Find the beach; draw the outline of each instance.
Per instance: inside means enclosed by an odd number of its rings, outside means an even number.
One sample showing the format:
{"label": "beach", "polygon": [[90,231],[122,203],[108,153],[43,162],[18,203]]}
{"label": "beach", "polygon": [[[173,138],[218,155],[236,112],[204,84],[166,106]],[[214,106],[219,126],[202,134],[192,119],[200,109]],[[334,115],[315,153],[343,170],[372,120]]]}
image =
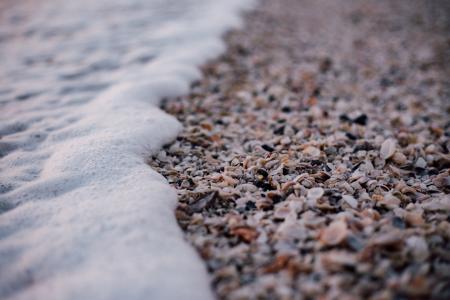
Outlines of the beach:
{"label": "beach", "polygon": [[299,299],[450,299],[450,1],[443,0],[100,0],[4,0],[0,4],[0,298],[9,300],[30,299],[60,300]]}
{"label": "beach", "polygon": [[449,6],[442,1],[314,1],[263,1],[245,17],[244,28],[226,35],[227,52],[202,67],[202,78],[192,83],[188,95],[164,99],[162,109],[179,120],[183,128],[177,139],[149,158],[148,164],[164,177],[178,192],[177,219],[188,241],[197,251],[206,265],[215,295],[220,299],[448,299],[450,295],[450,212],[449,33]]}

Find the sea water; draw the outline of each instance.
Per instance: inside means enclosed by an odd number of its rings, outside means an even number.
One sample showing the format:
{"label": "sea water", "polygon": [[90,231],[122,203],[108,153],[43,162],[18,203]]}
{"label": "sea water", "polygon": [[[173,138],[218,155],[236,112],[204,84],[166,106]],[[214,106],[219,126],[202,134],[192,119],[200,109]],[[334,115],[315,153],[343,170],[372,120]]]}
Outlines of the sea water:
{"label": "sea water", "polygon": [[160,98],[176,96],[188,92],[189,83],[200,78],[198,65],[218,55],[224,48],[221,36],[225,30],[240,25],[239,12],[250,7],[252,1],[234,0],[27,0],[19,1],[5,0],[0,5],[0,299],[208,299],[212,297],[205,269],[194,250],[185,242],[174,216],[176,194],[161,175],[152,170],[145,162],[148,157],[175,138],[182,128],[177,120],[158,109]]}

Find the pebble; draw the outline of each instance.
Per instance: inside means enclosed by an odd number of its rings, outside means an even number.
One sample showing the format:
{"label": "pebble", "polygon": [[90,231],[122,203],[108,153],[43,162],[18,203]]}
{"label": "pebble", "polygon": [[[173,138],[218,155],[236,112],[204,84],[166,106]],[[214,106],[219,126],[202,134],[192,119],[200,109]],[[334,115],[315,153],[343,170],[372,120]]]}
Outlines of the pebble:
{"label": "pebble", "polygon": [[342,199],[349,205],[353,208],[357,208],[358,206],[358,202],[353,196],[349,195],[342,195]]}
{"label": "pebble", "polygon": [[308,190],[307,199],[310,200],[317,200],[321,198],[324,194],[324,192],[323,188],[312,188]]}
{"label": "pebble", "polygon": [[416,161],[414,165],[416,168],[425,169],[427,165],[427,163],[424,158],[420,157],[416,160]]}
{"label": "pebble", "polygon": [[406,243],[413,256],[416,261],[421,262],[425,261],[429,256],[429,252],[428,245],[426,241],[423,237],[419,236],[410,236],[406,241]]}
{"label": "pebble", "polygon": [[[295,299],[297,294],[306,299],[369,299],[414,298],[432,299],[447,293],[447,257],[450,226],[448,215],[450,211],[450,166],[448,133],[448,106],[444,91],[443,64],[419,64],[415,56],[417,44],[433,51],[433,45],[446,45],[446,35],[436,30],[423,35],[424,24],[410,23],[425,11],[422,2],[411,0],[413,5],[385,5],[387,0],[366,2],[318,1],[265,1],[258,10],[248,15],[248,30],[227,34],[228,50],[219,58],[202,67],[204,76],[191,87],[191,94],[164,101],[163,108],[182,122],[185,128],[173,143],[164,148],[165,154],[156,155],[148,162],[177,189],[179,198],[176,217],[188,240],[204,260],[211,277],[212,287],[219,299]],[[359,25],[349,30],[348,13]],[[268,26],[268,20],[280,20],[276,26]],[[349,33],[335,37],[336,30]],[[322,22],[329,17],[334,22]]]}
{"label": "pebble", "polygon": [[403,153],[396,151],[392,158],[392,159],[394,163],[401,166],[406,164],[407,162],[407,158]]}
{"label": "pebble", "polygon": [[303,153],[308,156],[313,157],[319,157],[321,153],[319,149],[315,147],[311,146],[309,146],[303,150]]}
{"label": "pebble", "polygon": [[366,114],[361,114],[361,115],[354,119],[353,120],[354,123],[365,126],[366,124],[367,126],[368,118]]}
{"label": "pebble", "polygon": [[396,150],[396,141],[393,139],[388,139],[384,141],[381,146],[380,153],[381,158],[386,160],[393,156]]}
{"label": "pebble", "polygon": [[337,220],[332,222],[329,226],[322,231],[320,235],[320,240],[324,245],[333,246],[337,245],[343,242],[347,237],[349,233],[347,226],[347,225],[344,221],[340,220]]}

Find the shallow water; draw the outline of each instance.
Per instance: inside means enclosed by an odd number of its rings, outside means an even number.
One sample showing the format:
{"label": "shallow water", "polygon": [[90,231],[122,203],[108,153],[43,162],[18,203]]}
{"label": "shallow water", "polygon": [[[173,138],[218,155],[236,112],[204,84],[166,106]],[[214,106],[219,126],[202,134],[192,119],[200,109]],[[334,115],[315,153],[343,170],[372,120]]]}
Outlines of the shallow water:
{"label": "shallow water", "polygon": [[[107,1],[63,1],[48,0],[40,1],[3,2],[0,17],[0,117],[0,157],[10,156],[7,160],[13,160],[20,164],[15,175],[2,180],[1,193],[8,192],[38,176],[41,169],[34,159],[29,169],[25,167],[24,156],[28,159],[35,149],[51,135],[55,134],[75,122],[78,118],[69,107],[78,107],[87,103],[101,92],[120,80],[140,73],[142,68],[175,42],[169,34],[160,33],[162,29],[178,21],[196,18],[205,1],[200,0],[170,1],[123,0]],[[0,172],[10,169],[12,165],[5,166],[3,159],[0,165]]]}

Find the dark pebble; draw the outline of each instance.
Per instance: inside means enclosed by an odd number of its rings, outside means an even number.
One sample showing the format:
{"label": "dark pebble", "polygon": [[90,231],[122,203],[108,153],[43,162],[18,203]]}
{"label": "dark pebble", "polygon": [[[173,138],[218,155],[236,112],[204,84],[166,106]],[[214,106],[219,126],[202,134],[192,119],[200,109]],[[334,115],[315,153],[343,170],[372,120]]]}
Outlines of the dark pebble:
{"label": "dark pebble", "polygon": [[289,106],[285,106],[281,108],[282,112],[286,113],[290,113],[291,112],[291,108]]}
{"label": "dark pebble", "polygon": [[269,152],[273,152],[275,149],[272,147],[266,144],[263,144],[261,147],[265,150]]}
{"label": "dark pebble", "polygon": [[328,147],[324,150],[327,155],[336,155],[337,153],[337,149],[335,147],[331,146],[332,147]]}
{"label": "dark pebble", "polygon": [[332,65],[332,61],[331,59],[327,57],[328,58],[323,59],[320,64],[320,72],[325,73],[330,70],[330,69]]}
{"label": "dark pebble", "polygon": [[393,83],[390,79],[389,79],[385,77],[381,79],[380,82],[380,86],[383,87],[388,87],[394,84]]}
{"label": "dark pebble", "polygon": [[340,121],[345,122],[349,122],[349,124],[352,120],[345,114],[341,114],[339,117]]}
{"label": "dark pebble", "polygon": [[361,114],[361,115],[354,119],[353,122],[360,125],[365,125],[363,126],[367,125],[368,118],[366,114]]}
{"label": "dark pebble", "polygon": [[274,130],[274,134],[279,135],[283,135],[284,133],[285,126],[280,126],[280,127]]}
{"label": "dark pebble", "polygon": [[218,194],[216,191],[213,192],[200,199],[191,205],[190,206],[191,211],[194,212],[199,212],[206,208],[210,207],[213,205],[216,198]]}
{"label": "dark pebble", "polygon": [[321,90],[318,86],[313,92],[313,94],[311,94],[315,97],[316,97],[320,96],[321,92]]}
{"label": "dark pebble", "polygon": [[399,217],[395,216],[394,218],[393,216],[392,222],[393,226],[400,229],[405,229],[406,225],[404,221]]}
{"label": "dark pebble", "polygon": [[376,148],[373,145],[366,141],[364,143],[356,145],[354,148],[353,152],[355,153],[359,151],[368,151],[373,150]]}
{"label": "dark pebble", "polygon": [[252,210],[256,209],[256,207],[255,202],[251,201],[247,201],[246,204],[245,209],[248,210]]}
{"label": "dark pebble", "polygon": [[266,182],[265,182],[258,181],[254,183],[257,187],[262,189],[264,191],[269,191],[277,189],[275,188],[270,184]]}
{"label": "dark pebble", "polygon": [[256,175],[260,175],[264,178],[267,178],[268,177],[268,173],[267,170],[263,169],[258,169],[256,173],[258,174]]}
{"label": "dark pebble", "polygon": [[347,244],[351,249],[355,251],[359,251],[363,249],[364,247],[363,241],[359,238],[353,235],[350,235],[347,239]]}
{"label": "dark pebble", "polygon": [[347,133],[345,134],[347,138],[349,138],[351,140],[356,140],[357,138],[358,137],[353,134],[349,132],[345,132]]}

